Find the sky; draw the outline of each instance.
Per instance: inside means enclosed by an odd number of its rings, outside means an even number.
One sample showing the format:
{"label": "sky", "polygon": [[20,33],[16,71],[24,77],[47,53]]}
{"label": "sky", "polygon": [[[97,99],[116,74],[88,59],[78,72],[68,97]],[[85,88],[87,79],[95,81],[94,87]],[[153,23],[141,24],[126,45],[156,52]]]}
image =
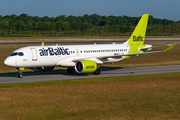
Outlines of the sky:
{"label": "sky", "polygon": [[11,14],[19,15],[23,13],[27,14],[31,16],[37,16],[41,17],[45,16],[54,17],[62,15],[70,16],[68,15],[78,16],[82,16],[85,14],[90,14],[88,15],[95,14],[109,16],[109,15],[120,16],[127,15],[125,16],[135,17],[139,17],[143,15],[144,14],[149,14],[153,16],[155,18],[166,19],[175,21],[179,21],[180,19],[180,0],[0,0],[0,15],[4,16],[7,15],[13,15]]}

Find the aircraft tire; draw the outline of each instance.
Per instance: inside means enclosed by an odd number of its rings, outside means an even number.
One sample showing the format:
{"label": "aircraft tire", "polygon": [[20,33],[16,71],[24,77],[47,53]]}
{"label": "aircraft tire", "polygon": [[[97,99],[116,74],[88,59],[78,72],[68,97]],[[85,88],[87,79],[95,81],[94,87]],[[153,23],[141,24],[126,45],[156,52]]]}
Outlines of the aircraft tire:
{"label": "aircraft tire", "polygon": [[16,77],[21,78],[24,76],[22,74],[17,74],[19,75]]}
{"label": "aircraft tire", "polygon": [[98,69],[92,74],[99,75],[101,73],[100,69]]}

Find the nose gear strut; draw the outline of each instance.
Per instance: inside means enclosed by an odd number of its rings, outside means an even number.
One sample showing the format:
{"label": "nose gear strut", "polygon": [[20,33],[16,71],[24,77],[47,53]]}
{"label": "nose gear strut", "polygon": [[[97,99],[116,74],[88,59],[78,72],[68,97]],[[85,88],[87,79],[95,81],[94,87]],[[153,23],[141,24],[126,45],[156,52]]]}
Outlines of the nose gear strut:
{"label": "nose gear strut", "polygon": [[22,74],[22,70],[24,70],[24,68],[15,68],[19,71],[18,72],[17,78],[22,78],[24,76]]}

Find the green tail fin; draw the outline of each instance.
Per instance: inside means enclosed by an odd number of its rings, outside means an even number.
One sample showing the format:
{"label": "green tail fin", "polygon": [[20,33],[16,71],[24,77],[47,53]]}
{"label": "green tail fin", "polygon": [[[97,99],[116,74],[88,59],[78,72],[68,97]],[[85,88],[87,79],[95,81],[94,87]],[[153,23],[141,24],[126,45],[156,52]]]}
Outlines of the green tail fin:
{"label": "green tail fin", "polygon": [[149,15],[150,14],[144,14],[141,18],[138,24],[133,32],[131,36],[127,42],[129,44],[144,44],[145,35],[148,21]]}

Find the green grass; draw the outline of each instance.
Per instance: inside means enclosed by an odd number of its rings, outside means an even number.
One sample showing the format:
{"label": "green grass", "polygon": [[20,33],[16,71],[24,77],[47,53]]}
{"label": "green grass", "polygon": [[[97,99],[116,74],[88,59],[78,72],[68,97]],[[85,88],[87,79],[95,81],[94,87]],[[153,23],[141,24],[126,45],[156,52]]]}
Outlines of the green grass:
{"label": "green grass", "polygon": [[98,119],[96,120],[103,119],[113,120],[122,119],[165,119],[180,119],[180,77],[180,73],[175,73],[171,74],[165,74],[151,75],[135,76],[123,77],[103,78],[90,79],[78,80],[56,81],[46,82],[26,83],[10,84],[4,85],[0,85],[0,92],[1,96],[0,103],[0,115],[1,113],[0,119],[67,119]]}

